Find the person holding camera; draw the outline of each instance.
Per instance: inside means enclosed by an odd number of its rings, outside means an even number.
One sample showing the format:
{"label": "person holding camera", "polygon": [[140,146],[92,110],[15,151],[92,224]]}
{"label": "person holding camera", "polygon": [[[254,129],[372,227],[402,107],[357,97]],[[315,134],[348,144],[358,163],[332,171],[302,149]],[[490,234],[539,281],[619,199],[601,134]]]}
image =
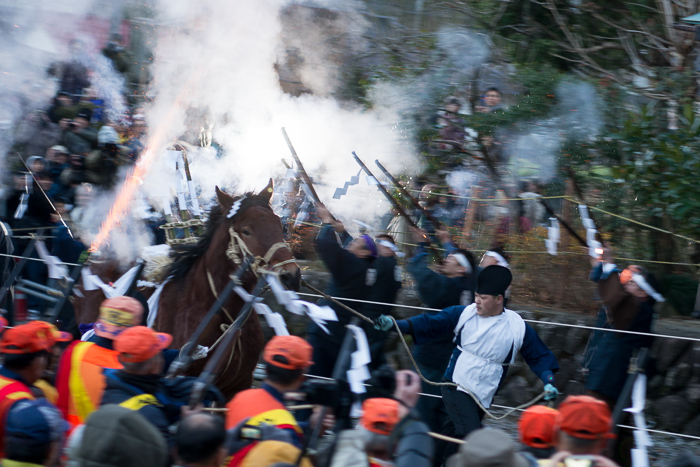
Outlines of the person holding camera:
{"label": "person holding camera", "polygon": [[[273,337],[264,348],[263,359],[265,363],[266,375],[261,388],[245,390],[237,394],[227,405],[226,428],[231,429],[244,422],[247,427],[260,427],[264,425],[271,425],[291,433],[290,442],[301,449],[304,434],[303,430],[293,415],[286,409],[284,394],[293,391],[298,391],[305,379],[305,374],[313,363],[311,359],[313,350],[311,346],[302,338],[294,336],[283,336],[279,335]],[[246,452],[233,453],[234,460],[238,456],[245,456]]]}
{"label": "person holding camera", "polygon": [[67,119],[61,119],[59,125],[64,131],[61,144],[66,147],[71,154],[86,154],[96,147],[98,143],[97,130],[91,127],[90,122],[92,114],[90,109],[84,108],[80,110],[75,118],[71,120]]}
{"label": "person holding camera", "polygon": [[[480,427],[485,412],[482,408],[488,409],[509,368],[519,351],[531,369],[545,384],[545,400],[553,400],[559,392],[554,385],[554,374],[559,368],[556,358],[530,326],[525,323],[518,313],[504,307],[504,296],[512,280],[512,273],[505,267],[494,265],[484,268],[477,277],[476,302],[466,307],[460,306],[449,307],[436,314],[424,314],[397,322],[401,332],[410,334],[417,344],[452,333],[456,344],[443,380],[454,382],[458,387],[442,386],[441,393],[449,417],[441,431],[445,435],[462,438]],[[394,325],[390,317],[381,316],[375,325],[381,329],[389,329]],[[445,459],[456,451],[456,445],[450,443],[440,450]]]}
{"label": "person holding camera", "polygon": [[434,445],[427,425],[418,418],[414,409],[419,398],[421,386],[418,374],[408,370],[402,370],[395,373],[395,387],[392,398],[384,397],[372,397],[365,400],[362,407],[363,413],[356,429],[345,430],[339,433],[330,467],[346,467],[350,466],[365,467],[395,466],[400,467],[430,467],[433,461]]}

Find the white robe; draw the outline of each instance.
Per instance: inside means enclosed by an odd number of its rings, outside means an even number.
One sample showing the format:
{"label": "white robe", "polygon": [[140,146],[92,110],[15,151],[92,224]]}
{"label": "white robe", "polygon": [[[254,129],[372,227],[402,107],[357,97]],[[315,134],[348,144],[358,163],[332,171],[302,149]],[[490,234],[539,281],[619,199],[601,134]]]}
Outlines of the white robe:
{"label": "white robe", "polygon": [[[499,316],[489,317],[481,317],[476,314],[476,304],[471,304],[462,311],[455,331],[455,342],[461,353],[456,362],[452,380],[476,396],[485,408],[490,407],[504,371],[504,367],[513,362],[523,343],[526,327],[524,321],[516,312],[506,309]],[[512,353],[510,360],[506,360],[512,348]],[[466,392],[461,387],[457,389]]]}

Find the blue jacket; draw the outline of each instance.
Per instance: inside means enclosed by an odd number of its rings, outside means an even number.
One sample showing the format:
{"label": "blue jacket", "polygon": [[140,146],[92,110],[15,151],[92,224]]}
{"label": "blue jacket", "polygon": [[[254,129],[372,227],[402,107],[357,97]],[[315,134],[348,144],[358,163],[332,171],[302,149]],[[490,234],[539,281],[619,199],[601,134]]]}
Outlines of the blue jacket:
{"label": "blue jacket", "polygon": [[[408,333],[412,335],[416,343],[420,344],[442,336],[454,337],[454,332],[465,306],[453,306],[434,314],[423,314],[407,320],[398,321],[399,327],[403,333]],[[560,368],[553,354],[539,337],[532,327],[526,324],[524,340],[520,352],[528,366],[545,384],[550,383],[554,384],[553,374]],[[451,381],[457,359],[461,352],[454,344],[450,360],[444,375],[445,380]],[[512,348],[510,353],[503,363],[510,362],[512,355]],[[507,366],[503,373],[499,387],[507,373]]]}

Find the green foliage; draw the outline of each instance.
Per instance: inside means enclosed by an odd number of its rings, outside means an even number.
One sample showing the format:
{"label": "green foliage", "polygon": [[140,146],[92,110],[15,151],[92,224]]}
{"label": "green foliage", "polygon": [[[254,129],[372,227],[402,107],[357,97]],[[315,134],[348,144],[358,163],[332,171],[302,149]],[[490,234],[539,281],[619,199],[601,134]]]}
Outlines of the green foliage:
{"label": "green foliage", "polygon": [[561,77],[559,73],[550,66],[536,67],[520,66],[517,75],[520,92],[517,103],[507,108],[487,113],[476,113],[469,117],[469,125],[481,135],[492,135],[499,128],[508,128],[515,129],[519,125],[538,118],[545,118],[556,101],[555,89]]}
{"label": "green foliage", "polygon": [[614,168],[615,177],[624,180],[633,193],[638,206],[646,207],[650,215],[660,217],[667,215],[674,221],[674,228],[678,231],[694,237],[700,237],[700,190],[697,186],[695,174],[700,173],[700,118],[694,113],[691,105],[684,105],[678,118],[678,130],[669,130],[661,123],[665,120],[658,115],[664,110],[658,105],[651,104],[631,113],[618,135],[618,140],[622,158],[619,165]]}

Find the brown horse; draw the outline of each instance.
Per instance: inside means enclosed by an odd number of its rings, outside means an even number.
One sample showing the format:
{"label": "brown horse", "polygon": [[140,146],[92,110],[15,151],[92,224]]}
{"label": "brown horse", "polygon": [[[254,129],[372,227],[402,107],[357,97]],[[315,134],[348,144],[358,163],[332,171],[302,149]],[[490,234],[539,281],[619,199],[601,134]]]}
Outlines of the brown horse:
{"label": "brown horse", "polygon": [[[174,247],[175,257],[164,276],[169,278],[161,294],[154,329],[173,335],[172,348],[181,348],[186,344],[199,323],[222,291],[245,254],[256,256],[256,266],[243,275],[243,287],[250,292],[261,275],[271,273],[279,274],[280,281],[287,287],[295,290],[299,289],[301,273],[284,241],[281,221],[273,212],[269,204],[272,191],[271,183],[257,195],[251,193],[234,198],[216,188],[218,204],[211,210],[203,236],[195,245]],[[220,373],[216,384],[227,398],[242,390],[251,388],[252,374],[264,345],[264,341],[260,323],[256,314],[252,313],[245,323],[239,338],[220,366]],[[197,344],[211,348],[236,316],[244,302],[234,292],[207,328]],[[197,360],[189,370],[189,374],[198,375],[207,360]],[[79,322],[97,318],[81,312]]]}

